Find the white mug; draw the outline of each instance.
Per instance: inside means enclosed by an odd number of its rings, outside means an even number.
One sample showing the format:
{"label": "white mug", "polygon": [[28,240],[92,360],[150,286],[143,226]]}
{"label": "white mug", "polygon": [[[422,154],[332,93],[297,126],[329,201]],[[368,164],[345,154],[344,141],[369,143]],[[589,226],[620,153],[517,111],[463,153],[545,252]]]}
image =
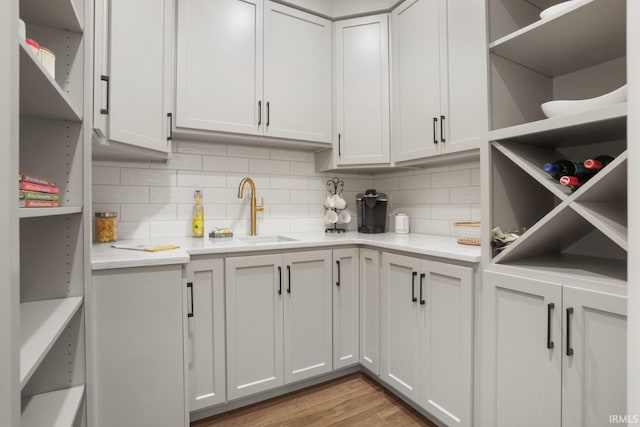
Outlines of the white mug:
{"label": "white mug", "polygon": [[341,212],[339,216],[341,222],[345,224],[348,224],[351,220],[351,214],[346,210],[345,210]]}
{"label": "white mug", "polygon": [[338,220],[338,214],[333,210],[328,210],[325,215],[324,218],[325,222],[331,224],[336,223]]}
{"label": "white mug", "polygon": [[340,194],[334,196],[335,198],[335,205],[334,205],[336,209],[344,209],[346,206],[346,202]]}
{"label": "white mug", "polygon": [[408,234],[409,232],[409,218],[408,214],[404,213],[399,213],[395,215],[395,232],[399,234]]}

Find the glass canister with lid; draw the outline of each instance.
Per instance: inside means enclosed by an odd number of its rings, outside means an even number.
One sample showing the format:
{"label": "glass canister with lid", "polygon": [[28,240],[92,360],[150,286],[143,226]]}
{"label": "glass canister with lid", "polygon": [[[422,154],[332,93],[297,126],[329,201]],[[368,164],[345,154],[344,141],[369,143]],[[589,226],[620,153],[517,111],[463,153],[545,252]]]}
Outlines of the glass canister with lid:
{"label": "glass canister with lid", "polygon": [[117,231],[116,224],[117,212],[95,212],[95,241],[103,243],[106,242],[112,242],[117,240]]}

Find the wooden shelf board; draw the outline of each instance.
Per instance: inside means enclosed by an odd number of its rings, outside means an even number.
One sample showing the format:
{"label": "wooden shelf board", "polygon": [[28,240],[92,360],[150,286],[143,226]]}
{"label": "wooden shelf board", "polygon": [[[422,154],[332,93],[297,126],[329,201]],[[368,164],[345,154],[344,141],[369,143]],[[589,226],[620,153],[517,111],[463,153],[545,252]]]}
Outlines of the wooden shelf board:
{"label": "wooden shelf board", "polygon": [[62,332],[82,304],[83,297],[72,297],[66,298],[21,303],[20,308],[21,345],[20,352],[20,386],[24,387]]}
{"label": "wooden shelf board", "polygon": [[553,161],[562,156],[550,149],[543,149],[528,145],[519,143],[511,143],[507,144],[495,142],[491,145],[501,152],[508,158],[553,194],[561,200],[565,199],[571,194],[571,190],[567,187],[560,184],[552,179],[543,169],[544,164],[550,161]]}
{"label": "wooden shelf board", "polygon": [[620,206],[612,203],[602,202],[588,202],[584,203],[572,203],[571,207],[616,244],[626,251],[628,250],[628,231],[626,209],[626,205]]}
{"label": "wooden shelf board", "polygon": [[78,213],[82,213],[83,210],[81,206],[71,206],[67,207],[38,208],[19,208],[19,218],[32,218],[52,216],[74,214]]}
{"label": "wooden shelf board", "polygon": [[574,7],[552,18],[535,22],[490,44],[490,51],[494,54],[519,64],[548,76],[559,76],[576,71],[626,55],[626,0],[581,0]]}
{"label": "wooden shelf board", "polygon": [[25,22],[78,33],[82,33],[83,27],[78,13],[72,0],[49,0],[45,1],[35,0],[20,0],[20,16]]}
{"label": "wooden shelf board", "polygon": [[626,138],[626,127],[627,103],[608,106],[576,114],[546,119],[495,130],[489,131],[489,140],[496,141],[505,139],[542,146],[556,147],[561,146],[581,145],[596,142]]}
{"label": "wooden shelf board", "polygon": [[38,118],[56,120],[64,120],[78,122],[82,121],[82,115],[80,110],[72,104],[69,98],[55,81],[30,52],[28,47],[24,42],[20,42],[20,109],[21,115]]}
{"label": "wooden shelf board", "polygon": [[21,427],[38,427],[46,425],[52,427],[73,427],[76,418],[83,401],[85,385],[80,385],[69,388],[32,396],[23,399],[22,406]]}

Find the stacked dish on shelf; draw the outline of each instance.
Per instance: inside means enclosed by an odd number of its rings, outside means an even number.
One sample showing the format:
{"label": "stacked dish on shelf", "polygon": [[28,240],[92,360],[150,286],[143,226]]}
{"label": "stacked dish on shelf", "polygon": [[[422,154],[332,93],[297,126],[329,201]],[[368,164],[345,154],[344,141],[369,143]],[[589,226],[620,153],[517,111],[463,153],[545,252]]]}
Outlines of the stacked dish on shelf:
{"label": "stacked dish on shelf", "polygon": [[[492,208],[491,227],[506,229],[526,227],[527,231],[516,241],[493,255],[492,263],[527,266],[624,281],[626,277],[627,243],[626,193],[627,189],[626,115],[626,2],[622,0],[574,0],[561,5],[544,0],[517,3],[530,17],[530,24],[518,29],[514,23],[492,27],[491,60],[491,140]],[[543,169],[543,164],[560,159],[587,159],[604,153],[616,157],[610,164],[574,191],[554,180]],[[495,8],[505,7],[500,0],[491,0]]]}

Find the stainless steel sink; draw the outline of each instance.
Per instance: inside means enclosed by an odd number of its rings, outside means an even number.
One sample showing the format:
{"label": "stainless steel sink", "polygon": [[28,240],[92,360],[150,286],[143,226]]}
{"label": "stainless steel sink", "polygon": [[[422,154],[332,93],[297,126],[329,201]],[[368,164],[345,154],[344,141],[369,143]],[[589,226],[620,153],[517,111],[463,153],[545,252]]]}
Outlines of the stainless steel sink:
{"label": "stainless steel sink", "polygon": [[274,235],[268,236],[252,236],[240,237],[237,239],[248,244],[256,245],[265,244],[283,243],[297,241],[299,240],[297,239],[279,235]]}

